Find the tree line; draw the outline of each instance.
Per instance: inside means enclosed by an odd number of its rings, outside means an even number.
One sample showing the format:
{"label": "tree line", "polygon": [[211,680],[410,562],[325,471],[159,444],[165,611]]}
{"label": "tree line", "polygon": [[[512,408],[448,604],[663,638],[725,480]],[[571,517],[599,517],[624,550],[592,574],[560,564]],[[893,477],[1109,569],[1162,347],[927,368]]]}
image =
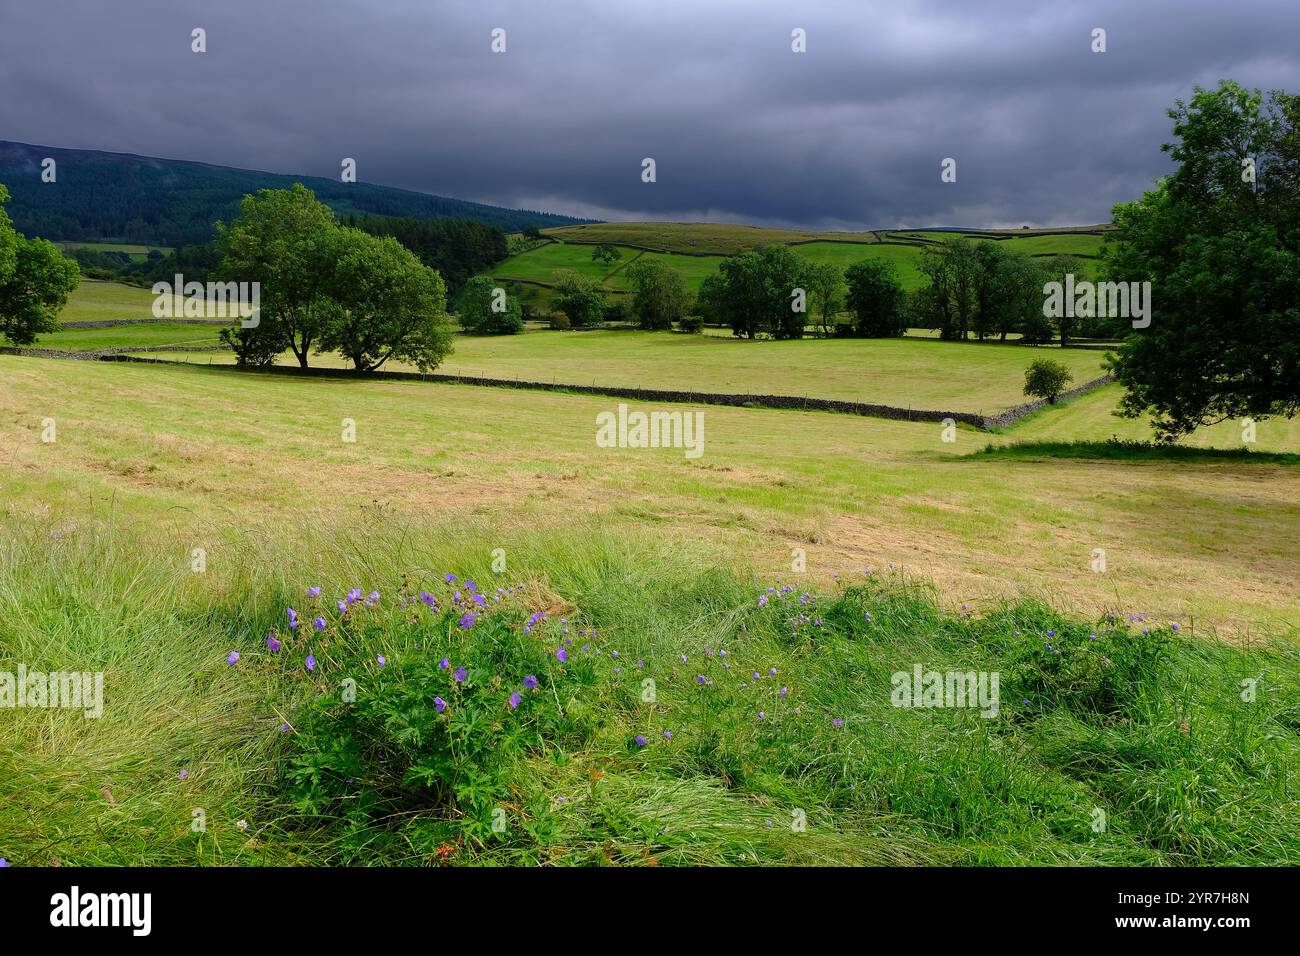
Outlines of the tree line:
{"label": "tree line", "polygon": [[[1124,320],[1100,316],[1047,318],[1044,313],[1044,285],[1070,275],[1083,276],[1083,262],[1072,256],[1036,257],[1009,249],[996,241],[958,238],[923,249],[919,267],[929,281],[923,289],[907,291],[891,261],[869,257],[842,270],[833,264],[810,262],[785,245],[773,245],[728,257],[703,282],[697,296],[691,296],[678,272],[659,259],[637,260],[622,273],[631,282],[629,316],[642,328],[699,331],[704,324],[728,328],[740,338],[798,339],[812,331],[826,337],[894,337],[911,328],[935,329],[946,340],[1018,338],[1024,344],[1045,344],[1058,337],[1063,345],[1077,337],[1117,337],[1125,332]],[[565,269],[554,273],[555,306],[565,328],[590,328],[609,316],[608,291],[600,281]],[[592,258],[613,262],[618,251],[597,245]],[[472,331],[516,331],[475,322]]]}

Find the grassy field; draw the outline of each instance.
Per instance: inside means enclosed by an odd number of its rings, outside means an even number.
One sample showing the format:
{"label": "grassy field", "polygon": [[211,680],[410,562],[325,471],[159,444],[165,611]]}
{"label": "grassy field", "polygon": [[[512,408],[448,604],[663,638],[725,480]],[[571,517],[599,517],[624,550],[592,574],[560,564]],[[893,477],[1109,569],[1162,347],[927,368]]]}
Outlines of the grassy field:
{"label": "grassy field", "polygon": [[218,327],[162,321],[125,325],[71,329],[40,335],[38,347],[76,351],[86,351],[117,347],[173,345],[204,346],[219,344]]}
{"label": "grassy field", "polygon": [[859,262],[869,259],[886,261],[893,265],[904,288],[910,291],[927,285],[928,281],[918,268],[921,250],[919,246],[885,245],[862,246],[857,244],[828,242],[810,242],[796,245],[792,247],[796,255],[814,262],[832,264],[843,270]]}
{"label": "grassy field", "polygon": [[[701,405],[704,451],[599,447],[596,416],[616,410],[619,399],[505,388],[240,373],[225,353],[167,353],[192,364],[76,362],[0,356],[0,673],[82,670],[104,674],[103,715],[32,708],[0,709],[0,857],[21,865],[744,865],[1169,865],[1300,864],[1300,583],[1294,571],[1300,521],[1300,420],[1261,421],[1246,454],[1239,422],[1197,431],[1175,452],[1130,444],[1152,437],[1148,423],[1114,418],[1120,388],[1111,385],[995,432],[824,413]],[[796,394],[989,413],[1017,403],[1029,349],[921,339],[746,342],[722,335],[598,331],[458,339],[443,372],[588,384]],[[991,707],[899,708],[893,691],[915,668],[999,676]],[[214,341],[216,328],[159,323],[55,332],[37,344],[70,349]],[[142,318],[153,304],[148,291],[88,282],[76,294],[81,318]],[[1099,374],[1102,352],[1051,349],[1081,381]],[[812,255],[840,256],[840,245],[818,241]]]}
{"label": "grassy field", "polygon": [[[806,547],[812,577],[891,562],[939,584],[950,601],[1043,593],[1089,614],[1114,605],[1245,634],[1294,626],[1299,597],[1292,559],[1300,512],[1300,476],[1290,467],[1262,464],[969,459],[991,436],[962,428],[953,444],[941,441],[941,426],[816,413],[706,407],[707,453],[696,462],[675,451],[606,450],[594,446],[595,415],[616,405],[615,399],[426,383],[318,382],[185,367],[73,363],[5,357],[0,385],[0,442],[11,451],[7,499],[11,513],[30,515],[105,505],[213,525],[286,521],[306,510],[335,522],[376,502],[423,519],[488,515],[536,526],[590,513],[606,528],[632,532],[648,527],[713,542],[770,575],[789,567],[790,547]],[[1055,439],[1073,407],[1030,419],[994,442]],[[1261,425],[1259,451],[1300,451],[1293,422]],[[46,417],[58,420],[59,443],[44,446],[35,439]],[[361,436],[355,445],[338,443],[339,421],[354,418]],[[1088,571],[1092,549],[1106,548],[1112,570],[1100,575]],[[1115,401],[1112,388],[1084,402]]]}
{"label": "grassy field", "polygon": [[[613,273],[620,271],[638,255],[638,251],[629,247],[618,247],[623,258],[611,264],[592,259],[592,247],[559,243],[548,243],[505,260],[492,270],[492,275],[499,279],[552,284],[557,270],[569,270],[592,279],[605,280]],[[607,284],[624,290],[627,285],[620,283],[615,285]]]}
{"label": "grassy field", "polygon": [[[536,331],[514,336],[456,338],[455,350],[437,371],[441,373],[564,384],[674,389],[721,393],[798,395],[935,410],[993,414],[1028,400],[1023,394],[1023,371],[1038,354],[1015,345],[942,343],[931,339],[746,341],[727,335],[688,335],[627,330],[597,330],[579,333]],[[1050,354],[1071,368],[1078,384],[1103,374],[1101,351],[1052,349]],[[233,355],[168,353],[164,356],[206,364],[233,363]],[[338,355],[313,356],[313,365],[341,367],[346,364]],[[391,363],[384,368],[412,371],[408,366]],[[287,355],[280,364],[296,364]]]}
{"label": "grassy field", "polygon": [[566,242],[627,244],[658,252],[722,255],[731,255],[770,244],[834,238],[860,242],[875,242],[875,234],[870,232],[850,233],[822,233],[803,230],[770,229],[750,226],[706,223],[633,222],[617,222],[548,228],[541,232]]}
{"label": "grassy field", "polygon": [[[447,373],[578,384],[598,384],[727,393],[766,393],[800,395],[931,409],[992,413],[1023,402],[1023,371],[1032,359],[1022,347],[987,344],[948,348],[948,344],[918,340],[804,340],[784,342],[750,342],[722,336],[688,336],[665,332],[595,331],[574,337],[545,331],[510,337],[461,337],[442,370]],[[1079,382],[1101,375],[1101,352],[1054,350],[1053,355],[1068,364]]]}
{"label": "grassy field", "polygon": [[83,278],[78,288],[71,293],[68,303],[58,316],[60,323],[125,319],[147,319],[152,317],[154,297],[149,290],[114,282],[99,281]]}
{"label": "grassy field", "polygon": [[[662,258],[681,273],[688,289],[696,293],[705,276],[717,269],[721,257],[776,243],[788,243],[800,257],[845,268],[864,259],[882,258],[894,264],[906,289],[918,289],[927,283],[917,266],[925,241],[948,241],[960,233],[922,230],[888,233],[890,244],[880,244],[880,233],[815,232],[726,225],[642,222],[597,224],[547,229],[543,233],[560,240],[508,258],[490,273],[499,280],[551,284],[555,270],[566,268],[600,280],[616,295],[630,290],[622,271],[644,249],[646,258]],[[1080,273],[1092,278],[1102,236],[1085,234],[1074,235],[1031,231],[990,233],[1007,247],[1032,255],[1066,253],[1081,256]],[[612,265],[591,261],[591,250],[594,243],[615,244],[624,257]],[[549,308],[551,297],[545,289],[526,288],[526,301],[542,309]]]}
{"label": "grassy field", "polygon": [[[0,668],[103,670],[104,716],[32,710],[7,711],[0,757],[0,853],[15,864],[529,863],[1154,864],[1300,862],[1296,538],[1300,523],[1300,474],[1293,465],[1216,460],[1138,461],[978,456],[991,436],[963,429],[947,444],[936,426],[802,412],[706,407],[706,454],[694,461],[674,449],[599,449],[594,417],[615,402],[582,396],[431,384],[299,379],[187,367],[68,362],[0,356]],[[1000,713],[891,707],[891,676],[917,666],[1000,673]],[[992,441],[1030,441],[1090,429],[1114,389],[1036,417]],[[468,576],[488,599],[467,626]],[[375,595],[339,614],[334,603],[352,588]],[[343,678],[357,680],[357,703],[338,702]],[[286,607],[320,626],[286,627]],[[1089,570],[1095,547],[1107,551],[1106,573]],[[340,440],[342,419],[356,423],[355,443]],[[806,551],[807,571],[793,570],[792,549]],[[58,440],[40,441],[53,418]]]}
{"label": "grassy field", "polygon": [[136,244],[97,242],[60,242],[56,244],[65,249],[84,249],[102,252],[118,252],[127,253],[134,261],[142,261],[148,258],[148,254],[155,251],[165,255],[172,251],[169,247],[151,246]]}

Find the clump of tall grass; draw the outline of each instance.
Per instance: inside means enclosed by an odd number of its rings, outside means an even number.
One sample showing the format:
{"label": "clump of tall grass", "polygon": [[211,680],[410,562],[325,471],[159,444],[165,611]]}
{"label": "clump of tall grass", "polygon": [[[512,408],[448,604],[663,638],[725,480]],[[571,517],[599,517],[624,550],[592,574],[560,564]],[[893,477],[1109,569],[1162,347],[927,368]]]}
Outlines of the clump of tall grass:
{"label": "clump of tall grass", "polygon": [[[1084,622],[1032,601],[949,615],[926,588],[899,576],[857,575],[820,594],[792,582],[760,582],[711,555],[654,539],[619,540],[587,526],[531,534],[479,525],[395,530],[376,513],[353,529],[269,528],[209,543],[206,571],[192,572],[184,534],[101,526],[52,537],[48,529],[5,527],[0,538],[0,666],[105,671],[105,712],[98,721],[59,711],[0,710],[6,743],[0,762],[0,855],[19,863],[678,864],[1183,864],[1300,862],[1300,654],[1286,643],[1243,649],[1144,619],[1137,608]],[[891,693],[897,675],[924,671],[998,673],[1001,696],[996,718],[962,706],[901,707]]]}

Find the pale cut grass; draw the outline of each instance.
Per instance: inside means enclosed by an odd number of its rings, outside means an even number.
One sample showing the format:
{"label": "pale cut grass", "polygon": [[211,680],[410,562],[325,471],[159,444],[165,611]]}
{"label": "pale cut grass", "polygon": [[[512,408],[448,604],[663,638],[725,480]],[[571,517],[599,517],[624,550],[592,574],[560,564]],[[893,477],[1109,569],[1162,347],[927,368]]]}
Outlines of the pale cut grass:
{"label": "pale cut grass", "polygon": [[[687,460],[681,449],[601,449],[594,444],[596,414],[616,408],[617,399],[413,382],[302,379],[175,366],[87,363],[0,357],[0,442],[8,465],[1,481],[7,510],[14,515],[66,514],[70,522],[108,507],[134,518],[181,523],[197,543],[228,528],[265,529],[303,513],[336,523],[377,502],[404,520],[488,516],[539,527],[558,526],[580,513],[612,530],[707,541],[767,574],[788,572],[793,547],[805,548],[812,579],[893,563],[940,585],[947,600],[981,602],[1025,594],[1048,595],[1063,608],[1133,610],[1250,639],[1262,632],[1285,633],[1297,626],[1300,590],[1294,571],[1294,543],[1300,533],[1300,475],[1288,466],[1215,462],[974,460],[961,457],[987,445],[989,434],[961,428],[954,443],[941,442],[942,426],[819,413],[704,407],[706,451],[701,460]],[[58,442],[40,443],[44,418],[57,420]],[[356,444],[339,441],[345,417],[357,423]],[[1107,573],[1088,570],[1096,548],[1107,551]],[[994,437],[997,441],[1027,440],[1028,433]]]}
{"label": "pale cut grass", "polygon": [[[731,394],[772,394],[863,402],[906,408],[993,414],[1028,400],[1023,393],[1024,370],[1042,351],[992,343],[948,343],[915,335],[896,339],[806,339],[795,341],[747,341],[723,334],[699,335],[628,330],[596,330],[578,333],[537,330],[513,336],[458,336],[452,353],[436,371],[445,374],[573,385],[659,389]],[[1071,368],[1076,384],[1101,376],[1102,351],[1051,349],[1049,354]],[[155,355],[203,364],[234,364],[230,353]],[[341,368],[348,364],[336,354],[311,356],[311,365]],[[387,363],[385,370],[415,371],[403,363]],[[296,365],[296,358],[281,356],[279,364]]]}

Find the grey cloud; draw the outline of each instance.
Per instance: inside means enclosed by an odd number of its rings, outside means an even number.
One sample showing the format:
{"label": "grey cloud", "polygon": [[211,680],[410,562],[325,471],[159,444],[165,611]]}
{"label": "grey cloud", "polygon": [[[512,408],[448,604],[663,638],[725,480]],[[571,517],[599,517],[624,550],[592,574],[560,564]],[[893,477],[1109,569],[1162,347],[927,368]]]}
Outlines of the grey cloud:
{"label": "grey cloud", "polygon": [[[819,227],[1062,224],[1106,221],[1113,203],[1133,198],[1168,167],[1158,147],[1170,134],[1164,112],[1175,99],[1227,76],[1260,88],[1300,89],[1300,6],[1288,0],[1177,3],[873,2],[834,0],[813,5],[752,0],[507,3],[279,0],[221,2],[50,0],[41,4],[9,4],[0,21],[0,138],[71,147],[106,149],[332,177],[344,155],[357,158],[361,179],[470,199],[609,218],[709,219]],[[941,184],[938,163],[948,155],[958,160],[958,183]],[[190,29],[206,28],[209,53],[190,53]],[[491,28],[507,29],[508,53],[489,52]],[[1088,49],[1093,26],[1108,30],[1108,53]],[[658,183],[640,182],[640,160],[657,159]],[[808,53],[789,52],[793,27],[807,30]]]}

